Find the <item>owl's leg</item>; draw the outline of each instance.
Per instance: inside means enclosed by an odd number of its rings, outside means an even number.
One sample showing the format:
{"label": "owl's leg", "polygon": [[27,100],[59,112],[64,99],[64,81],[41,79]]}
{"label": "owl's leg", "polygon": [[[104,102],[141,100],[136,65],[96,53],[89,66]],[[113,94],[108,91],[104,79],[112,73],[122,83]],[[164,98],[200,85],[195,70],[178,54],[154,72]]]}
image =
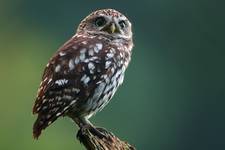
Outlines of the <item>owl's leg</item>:
{"label": "owl's leg", "polygon": [[77,134],[81,134],[87,132],[88,129],[93,135],[98,136],[98,138],[108,138],[99,130],[86,118],[76,117],[78,118],[73,118],[73,119],[80,128],[80,131],[78,132],[82,132]]}
{"label": "owl's leg", "polygon": [[92,127],[93,125],[87,118],[81,117],[74,117],[72,118],[81,129],[85,127]]}

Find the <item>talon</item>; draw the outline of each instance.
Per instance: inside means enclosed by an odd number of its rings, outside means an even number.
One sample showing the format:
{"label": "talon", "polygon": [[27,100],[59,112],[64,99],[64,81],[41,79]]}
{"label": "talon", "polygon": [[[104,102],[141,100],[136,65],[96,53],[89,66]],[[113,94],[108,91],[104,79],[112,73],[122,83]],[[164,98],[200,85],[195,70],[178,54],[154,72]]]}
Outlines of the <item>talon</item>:
{"label": "talon", "polygon": [[101,132],[101,131],[94,127],[91,127],[90,130],[91,133],[101,139],[104,138],[108,139],[107,138],[107,136]]}

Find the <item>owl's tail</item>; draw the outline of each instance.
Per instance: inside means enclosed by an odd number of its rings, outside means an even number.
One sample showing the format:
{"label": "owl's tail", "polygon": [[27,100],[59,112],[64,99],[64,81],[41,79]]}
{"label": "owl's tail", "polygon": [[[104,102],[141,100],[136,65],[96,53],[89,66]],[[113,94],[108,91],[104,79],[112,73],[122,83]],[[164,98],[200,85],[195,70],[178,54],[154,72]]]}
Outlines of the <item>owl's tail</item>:
{"label": "owl's tail", "polygon": [[43,116],[45,115],[38,115],[38,118],[37,119],[33,125],[33,135],[34,139],[38,139],[38,138],[41,134],[42,130],[46,128],[48,126],[46,122],[47,122],[45,117]]}
{"label": "owl's tail", "polygon": [[42,130],[43,130],[56,120],[59,116],[53,115],[51,117],[48,113],[48,115],[44,114],[39,114],[37,119],[33,125],[33,135],[34,139],[38,139],[38,138],[41,134]]}

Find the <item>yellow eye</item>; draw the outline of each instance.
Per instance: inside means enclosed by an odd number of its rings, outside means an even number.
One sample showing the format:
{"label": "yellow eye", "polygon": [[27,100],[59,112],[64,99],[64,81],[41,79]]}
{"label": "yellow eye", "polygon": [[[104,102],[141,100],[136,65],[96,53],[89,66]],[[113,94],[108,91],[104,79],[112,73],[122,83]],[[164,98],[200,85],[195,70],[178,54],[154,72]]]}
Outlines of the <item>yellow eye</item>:
{"label": "yellow eye", "polygon": [[96,17],[95,24],[97,27],[101,27],[105,25],[106,23],[106,21],[104,17],[98,17],[97,19]]}

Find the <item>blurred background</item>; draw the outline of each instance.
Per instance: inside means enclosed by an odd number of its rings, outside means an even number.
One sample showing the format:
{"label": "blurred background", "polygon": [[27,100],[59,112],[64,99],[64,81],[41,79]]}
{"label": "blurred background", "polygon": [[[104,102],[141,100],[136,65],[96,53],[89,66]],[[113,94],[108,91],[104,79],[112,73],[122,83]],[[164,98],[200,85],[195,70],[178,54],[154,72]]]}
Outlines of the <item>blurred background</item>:
{"label": "blurred background", "polygon": [[225,5],[224,1],[196,0],[142,0],[134,1],[128,0],[118,1],[94,0],[53,1],[45,0],[0,0],[0,65],[1,69],[0,76],[0,150],[7,150],[36,150],[40,149],[55,150],[68,149],[66,150],[84,149],[75,138],[78,128],[67,118],[61,118],[45,130],[38,141],[32,140],[32,125],[36,117],[32,115],[31,111],[43,70],[49,59],[58,48],[74,34],[75,30],[81,19],[94,10],[102,8],[114,8],[126,14],[133,24],[135,46],[131,63],[126,73],[125,82],[108,106],[101,112],[91,119],[94,124],[108,129],[122,139],[127,141],[139,150],[225,150],[225,45]]}

